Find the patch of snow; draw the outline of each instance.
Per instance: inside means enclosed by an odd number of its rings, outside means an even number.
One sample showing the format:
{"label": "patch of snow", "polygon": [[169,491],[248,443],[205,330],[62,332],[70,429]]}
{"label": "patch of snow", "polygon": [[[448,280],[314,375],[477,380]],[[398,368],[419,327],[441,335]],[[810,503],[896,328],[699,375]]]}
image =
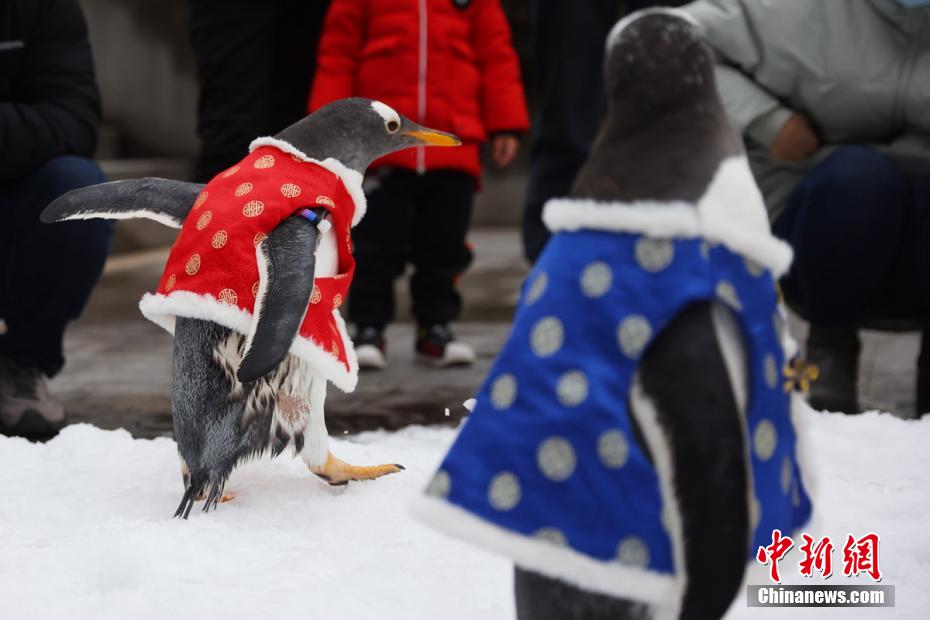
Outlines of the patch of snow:
{"label": "patch of snow", "polygon": [[[0,597],[3,619],[218,617],[234,619],[270,616],[345,619],[514,618],[511,566],[506,561],[421,526],[407,514],[407,502],[424,487],[454,437],[453,429],[412,427],[395,433],[379,432],[331,440],[334,454],[354,464],[402,463],[408,470],[376,481],[332,488],[312,477],[301,462],[285,456],[249,463],[237,469],[226,488],[238,496],[206,516],[196,508],[188,522],[170,518],[182,494],[176,446],[170,439],[135,440],[127,433],[79,425],[66,428],[59,437],[44,445],[0,436]],[[819,485],[814,522],[806,530],[814,536],[830,535],[835,542],[874,531],[881,535],[880,558],[884,584],[896,586],[897,608],[856,610],[856,618],[930,618],[930,536],[926,532],[930,504],[930,418],[917,422],[874,413],[851,417],[808,412]],[[842,577],[842,544],[834,552],[834,577],[826,582],[797,575],[797,545],[780,564],[784,583],[836,584],[871,581]],[[747,609],[744,591],[735,602],[731,619],[784,618],[785,609]],[[844,618],[854,615],[844,609],[790,609],[795,618]],[[747,582],[767,584],[766,568],[756,567]]]}

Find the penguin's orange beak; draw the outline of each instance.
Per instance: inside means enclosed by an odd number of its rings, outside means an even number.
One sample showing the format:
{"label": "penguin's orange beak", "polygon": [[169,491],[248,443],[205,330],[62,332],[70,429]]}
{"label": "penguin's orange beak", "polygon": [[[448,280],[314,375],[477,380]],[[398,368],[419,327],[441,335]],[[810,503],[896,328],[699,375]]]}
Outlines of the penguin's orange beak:
{"label": "penguin's orange beak", "polygon": [[425,144],[433,146],[457,146],[461,145],[461,141],[456,135],[429,129],[422,128],[405,132],[409,136]]}

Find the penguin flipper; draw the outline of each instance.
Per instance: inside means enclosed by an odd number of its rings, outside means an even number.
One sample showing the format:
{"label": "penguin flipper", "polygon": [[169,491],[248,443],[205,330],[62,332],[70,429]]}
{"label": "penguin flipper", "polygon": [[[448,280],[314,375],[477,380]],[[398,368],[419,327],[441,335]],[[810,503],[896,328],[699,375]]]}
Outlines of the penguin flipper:
{"label": "penguin flipper", "polygon": [[253,323],[237,373],[238,380],[243,383],[254,381],[275,369],[288,353],[304,317],[313,288],[315,271],[315,251],[318,238],[317,224],[301,215],[293,215],[280,223],[256,249],[259,268],[259,289],[255,306]]}
{"label": "penguin flipper", "polygon": [[638,425],[663,484],[663,502],[671,502],[670,530],[677,569],[683,573],[684,585],[677,617],[723,617],[739,591],[748,560],[751,526],[747,454],[744,425],[747,388],[746,347],[742,333],[730,311],[713,301],[688,306],[660,333],[644,355],[630,395],[630,409]]}
{"label": "penguin flipper", "polygon": [[56,199],[42,212],[40,219],[44,224],[70,220],[100,218],[105,219],[120,219],[143,218],[150,219],[174,228],[180,228],[204,185],[160,178],[143,178],[104,183],[70,191]]}

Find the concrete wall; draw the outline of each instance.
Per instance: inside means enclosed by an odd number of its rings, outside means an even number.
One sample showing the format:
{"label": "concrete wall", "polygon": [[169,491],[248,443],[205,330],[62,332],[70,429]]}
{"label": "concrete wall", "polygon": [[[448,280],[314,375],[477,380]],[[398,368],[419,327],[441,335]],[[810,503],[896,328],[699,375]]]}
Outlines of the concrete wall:
{"label": "concrete wall", "polygon": [[197,94],[195,67],[188,39],[186,0],[80,0],[87,19],[103,101],[105,121],[118,127],[123,156],[194,156],[198,147],[195,126]]}

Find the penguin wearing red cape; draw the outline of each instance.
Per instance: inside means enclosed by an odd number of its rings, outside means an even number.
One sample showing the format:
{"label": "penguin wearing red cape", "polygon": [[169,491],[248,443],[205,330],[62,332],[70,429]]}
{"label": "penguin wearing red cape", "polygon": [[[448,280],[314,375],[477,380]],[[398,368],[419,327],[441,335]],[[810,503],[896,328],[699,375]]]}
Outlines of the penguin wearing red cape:
{"label": "penguin wearing red cape", "polygon": [[777,300],[775,281],[791,264],[790,247],[771,235],[762,198],[750,172],[739,135],[729,124],[716,90],[712,54],[695,22],[681,11],[658,9],[633,14],[616,25],[607,40],[605,67],[607,114],[569,197],[548,202],[543,219],[554,234],[525,283],[510,335],[478,393],[474,409],[414,510],[429,525],[499,553],[515,562],[515,600],[519,619],[720,618],[739,594],[748,565],[777,529],[791,534],[806,524],[812,510],[793,412],[798,397],[787,391],[783,371],[786,356],[785,315]]}
{"label": "penguin wearing red cape", "polygon": [[354,98],[333,102],[276,135],[252,141],[249,155],[204,186],[157,178],[113,182],[71,191],[50,204],[41,216],[48,223],[71,219],[144,217],[181,229],[156,290],[140,301],[142,314],[174,335],[172,416],[185,490],[175,516],[187,518],[196,500],[205,499],[204,512],[217,506],[229,475],[238,462],[270,451],[275,457],[289,447],[302,457],[312,472],[332,485],[379,477],[402,470],[401,465],[352,466],[330,453],[323,410],[328,382],[349,393],[357,383],[358,364],[339,311],[354,273],[350,229],[364,217],[366,203],[361,187],[363,173],[373,160],[395,151],[418,146],[456,146],[457,137],[419,126],[381,102]]}

